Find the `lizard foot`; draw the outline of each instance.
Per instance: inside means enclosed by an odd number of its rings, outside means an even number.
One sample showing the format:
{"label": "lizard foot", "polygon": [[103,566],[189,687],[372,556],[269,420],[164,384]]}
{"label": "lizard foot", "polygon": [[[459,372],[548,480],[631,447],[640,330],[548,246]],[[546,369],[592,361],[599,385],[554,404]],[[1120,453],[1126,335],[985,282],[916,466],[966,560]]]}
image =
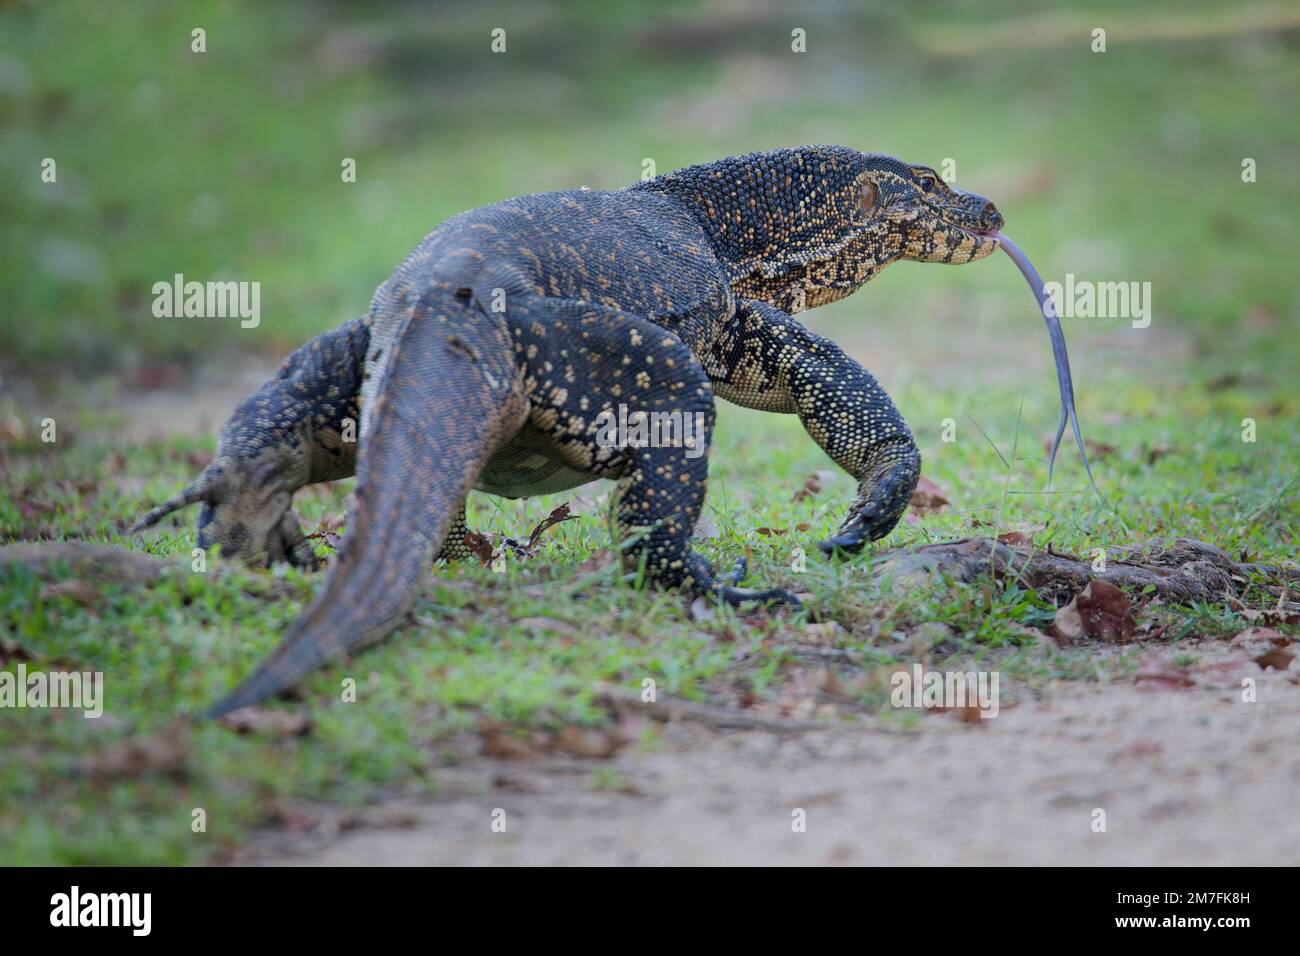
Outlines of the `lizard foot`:
{"label": "lizard foot", "polygon": [[737,561],[732,571],[721,579],[723,584],[727,586],[732,586],[737,585],[746,578],[748,569],[746,558],[742,556]]}
{"label": "lizard foot", "polygon": [[803,603],[792,593],[780,588],[757,590],[723,585],[716,592],[730,605],[734,607],[749,603],[788,607],[795,611],[803,609]]}
{"label": "lizard foot", "polygon": [[868,542],[884,537],[896,526],[907,506],[918,479],[919,467],[909,458],[893,467],[871,485],[870,489],[855,501],[848,516],[835,535],[819,543],[820,550],[828,556],[848,557],[859,553]]}

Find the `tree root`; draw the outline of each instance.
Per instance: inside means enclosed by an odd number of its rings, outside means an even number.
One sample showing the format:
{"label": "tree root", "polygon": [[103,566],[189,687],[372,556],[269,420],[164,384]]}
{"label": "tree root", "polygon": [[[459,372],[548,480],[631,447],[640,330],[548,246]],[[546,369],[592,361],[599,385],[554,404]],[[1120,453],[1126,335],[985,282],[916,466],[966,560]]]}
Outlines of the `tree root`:
{"label": "tree root", "polygon": [[882,552],[872,563],[870,572],[874,581],[901,584],[923,581],[934,573],[967,584],[990,572],[998,578],[1015,580],[1058,604],[1064,604],[1096,578],[1123,588],[1141,591],[1152,586],[1155,595],[1169,603],[1188,604],[1200,602],[1238,601],[1251,585],[1279,599],[1287,610],[1300,610],[1299,602],[1288,600],[1288,591],[1300,591],[1300,567],[1237,562],[1221,549],[1191,538],[1153,539],[1143,544],[1106,552],[1103,570],[1094,570],[1093,562],[1053,551],[1011,546],[1001,541],[983,537]]}

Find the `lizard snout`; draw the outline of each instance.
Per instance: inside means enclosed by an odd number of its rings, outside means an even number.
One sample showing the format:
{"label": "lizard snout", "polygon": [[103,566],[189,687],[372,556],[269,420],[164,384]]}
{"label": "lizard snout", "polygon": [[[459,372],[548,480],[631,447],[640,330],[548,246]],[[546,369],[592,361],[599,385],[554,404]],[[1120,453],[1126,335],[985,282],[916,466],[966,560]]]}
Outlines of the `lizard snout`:
{"label": "lizard snout", "polygon": [[979,212],[979,217],[981,224],[981,231],[987,233],[999,232],[1005,224],[1003,216],[992,201],[985,200]]}

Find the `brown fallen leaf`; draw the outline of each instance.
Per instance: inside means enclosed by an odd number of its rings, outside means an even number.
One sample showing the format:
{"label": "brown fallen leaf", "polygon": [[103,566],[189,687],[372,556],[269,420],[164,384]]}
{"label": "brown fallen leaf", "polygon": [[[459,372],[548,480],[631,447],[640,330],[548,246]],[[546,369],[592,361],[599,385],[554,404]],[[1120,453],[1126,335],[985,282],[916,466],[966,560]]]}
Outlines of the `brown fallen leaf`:
{"label": "brown fallen leaf", "polygon": [[257,733],[266,733],[276,736],[299,736],[307,733],[312,726],[310,718],[298,711],[276,710],[254,705],[241,708],[220,718],[217,722],[242,734]]}
{"label": "brown fallen leaf", "polygon": [[82,771],[90,776],[107,779],[136,777],[154,773],[182,776],[186,773],[190,749],[190,728],[186,721],[176,721],[166,729],[150,735],[131,737],[113,744],[100,753],[86,758],[81,763]]}
{"label": "brown fallen leaf", "polygon": [[910,506],[920,515],[930,515],[937,514],[950,502],[939,486],[925,476],[921,476],[909,502]]}
{"label": "brown fallen leaf", "polygon": [[760,527],[755,529],[758,534],[765,536],[783,536],[788,533],[788,529],[784,528],[776,528]]}
{"label": "brown fallen leaf", "polygon": [[792,498],[792,502],[799,502],[815,496],[821,493],[822,487],[820,476],[816,472],[805,479],[802,487],[796,491]]}
{"label": "brown fallen leaf", "polygon": [[483,565],[490,565],[494,557],[494,549],[488,538],[480,532],[468,531],[465,536],[464,543]]}
{"label": "brown fallen leaf", "polygon": [[1013,547],[1032,547],[1033,541],[1032,533],[1027,533],[1022,531],[1014,530],[997,535],[997,540]]}
{"label": "brown fallen leaf", "polygon": [[579,757],[594,759],[607,759],[613,756],[630,742],[621,732],[617,726],[608,728],[600,727],[581,727],[574,725],[567,725],[553,735],[547,744],[553,749]]}
{"label": "brown fallen leaf", "polygon": [[1291,663],[1295,658],[1294,654],[1279,647],[1276,647],[1252,659],[1265,671],[1270,667],[1280,671],[1285,671],[1289,669]]}
{"label": "brown fallen leaf", "polygon": [[646,718],[624,709],[618,712],[616,721],[600,726],[581,726],[568,724],[553,732],[531,731],[487,721],[480,728],[483,755],[503,759],[521,759],[538,757],[553,753],[562,753],[584,758],[607,759],[637,739],[643,732],[646,725]]}
{"label": "brown fallen leaf", "polygon": [[543,533],[555,526],[566,521],[578,520],[578,516],[571,514],[569,503],[564,503],[556,508],[534,528],[525,547],[526,551],[531,557]]}
{"label": "brown fallen leaf", "polygon": [[1195,686],[1196,681],[1191,675],[1189,668],[1177,666],[1169,662],[1163,662],[1157,659],[1150,659],[1142,664],[1135,676],[1135,680],[1150,687],[1176,690],[1183,688]]}
{"label": "brown fallen leaf", "polygon": [[1271,627],[1258,627],[1252,626],[1241,631],[1229,641],[1229,646],[1244,646],[1255,642],[1268,641],[1282,647],[1288,646],[1292,640]]}
{"label": "brown fallen leaf", "polygon": [[860,673],[851,676],[842,674],[830,668],[819,669],[814,678],[814,687],[819,694],[836,702],[858,704],[870,690],[870,679],[868,674]]}
{"label": "brown fallen leaf", "polygon": [[1289,625],[1300,624],[1300,612],[1291,611],[1285,604],[1286,592],[1284,588],[1283,597],[1278,606],[1261,610],[1242,607],[1237,609],[1237,613],[1250,622],[1268,626],[1283,624]]}
{"label": "brown fallen leaf", "polygon": [[1127,643],[1135,638],[1136,626],[1128,596],[1118,587],[1100,579],[1094,579],[1065,606],[1058,610],[1052,628],[1055,635],[1065,644],[1076,644],[1088,641],[1100,641],[1110,643]]}
{"label": "brown fallen leaf", "polygon": [[504,759],[521,759],[538,755],[540,750],[531,734],[522,732],[514,728],[488,724],[481,729],[482,745],[482,755],[490,757]]}

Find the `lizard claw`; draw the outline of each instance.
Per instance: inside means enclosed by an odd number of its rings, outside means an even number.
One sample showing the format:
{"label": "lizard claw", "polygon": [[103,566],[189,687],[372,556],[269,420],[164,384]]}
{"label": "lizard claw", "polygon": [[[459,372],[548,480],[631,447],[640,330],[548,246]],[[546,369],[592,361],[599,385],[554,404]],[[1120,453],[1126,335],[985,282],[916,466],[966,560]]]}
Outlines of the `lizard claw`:
{"label": "lizard claw", "polygon": [[838,556],[843,559],[860,553],[866,542],[866,535],[860,531],[841,533],[818,543],[819,549],[828,557]]}
{"label": "lizard claw", "polygon": [[919,475],[919,455],[914,453],[888,467],[855,502],[848,516],[834,536],[819,543],[820,550],[828,556],[848,557],[859,553],[867,543],[884,537],[896,526],[907,507]]}
{"label": "lizard claw", "polygon": [[732,586],[739,584],[746,577],[748,569],[746,558],[742,556],[736,563],[732,571],[721,579],[725,585]]}

